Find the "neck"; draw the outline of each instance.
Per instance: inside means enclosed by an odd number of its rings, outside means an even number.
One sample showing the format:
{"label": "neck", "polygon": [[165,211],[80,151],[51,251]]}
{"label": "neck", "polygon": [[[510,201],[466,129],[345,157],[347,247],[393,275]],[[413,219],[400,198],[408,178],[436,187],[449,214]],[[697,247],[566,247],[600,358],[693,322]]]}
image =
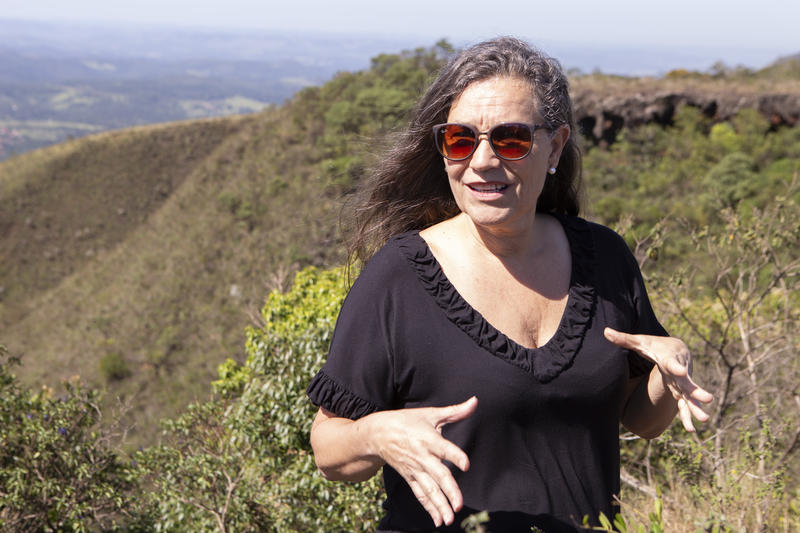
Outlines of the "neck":
{"label": "neck", "polygon": [[543,246],[543,231],[539,228],[541,220],[532,215],[526,224],[521,224],[514,228],[485,226],[476,225],[466,214],[459,215],[462,227],[469,235],[476,246],[503,261],[512,260],[516,258],[523,259],[535,256]]}

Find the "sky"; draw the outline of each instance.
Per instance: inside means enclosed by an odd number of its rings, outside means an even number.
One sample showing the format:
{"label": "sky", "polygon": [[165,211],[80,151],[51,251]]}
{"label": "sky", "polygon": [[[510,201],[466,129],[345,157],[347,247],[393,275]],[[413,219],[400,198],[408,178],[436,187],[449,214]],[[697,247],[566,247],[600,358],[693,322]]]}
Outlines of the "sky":
{"label": "sky", "polygon": [[643,47],[659,47],[667,54],[670,48],[716,54],[731,63],[757,67],[753,63],[800,52],[800,0],[652,0],[574,0],[562,2],[525,0],[499,2],[495,0],[396,0],[389,2],[378,0],[142,0],[135,1],[94,0],[0,0],[0,18],[38,20],[112,22],[224,29],[275,29],[300,31],[368,34],[419,39],[420,46],[427,46],[444,36],[458,46],[502,34],[522,37],[548,50],[581,47],[616,48],[634,51]]}

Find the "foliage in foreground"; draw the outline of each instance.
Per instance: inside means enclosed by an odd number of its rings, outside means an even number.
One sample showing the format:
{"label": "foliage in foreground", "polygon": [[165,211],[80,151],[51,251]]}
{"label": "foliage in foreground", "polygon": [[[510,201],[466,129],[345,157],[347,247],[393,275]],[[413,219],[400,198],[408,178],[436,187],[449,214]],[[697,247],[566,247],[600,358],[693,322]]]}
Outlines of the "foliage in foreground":
{"label": "foliage in foreground", "polygon": [[346,291],[343,268],[325,271],[309,268],[299,273],[289,293],[272,292],[263,311],[264,327],[248,329],[247,360],[242,366],[230,360],[220,366],[220,379],[213,384],[217,392],[212,400],[191,405],[181,417],[163,423],[162,444],[135,452],[129,461],[116,452],[109,432],[98,425],[100,412],[96,405],[96,393],[66,382],[66,396],[56,400],[46,393],[34,394],[20,388],[9,370],[15,359],[5,357],[0,371],[2,418],[0,461],[0,528],[4,531],[81,531],[114,529],[168,531],[366,531],[373,528],[380,511],[381,486],[378,479],[354,485],[328,483],[316,472],[308,437],[314,410],[305,397],[305,388],[324,361],[335,319]]}
{"label": "foliage in foreground", "polygon": [[141,475],[153,486],[152,501],[156,508],[156,531],[366,531],[373,527],[379,511],[380,483],[376,480],[356,485],[331,485],[317,473],[308,438],[314,410],[305,396],[305,388],[324,361],[334,323],[345,292],[343,269],[325,271],[309,268],[297,274],[293,287],[286,293],[272,292],[263,310],[264,327],[248,329],[247,360],[242,366],[230,360],[220,366],[220,379],[213,384],[218,396],[208,403],[194,405],[178,420],[165,423],[164,443],[140,453]]}
{"label": "foliage in foreground", "polygon": [[76,380],[65,382],[63,396],[55,397],[52,390],[44,389],[36,393],[19,387],[11,369],[20,362],[7,354],[5,347],[0,344],[0,530],[5,531],[87,531],[90,524],[105,530],[115,530],[118,520],[131,511],[130,490],[136,485],[131,469],[114,450],[120,436],[116,427],[102,427],[97,392],[83,388]]}
{"label": "foliage in foreground", "polygon": [[[800,316],[800,259],[796,253],[800,242],[800,203],[797,198],[800,185],[797,175],[762,209],[743,203],[734,208],[722,205],[717,209],[723,222],[715,232],[706,227],[690,231],[696,254],[683,267],[668,270],[650,269],[649,283],[668,330],[686,341],[694,355],[694,366],[700,382],[716,396],[709,409],[712,418],[694,436],[686,434],[675,424],[660,438],[649,442],[635,441],[624,449],[623,464],[637,479],[646,480],[630,500],[641,503],[643,493],[652,498],[657,486],[663,489],[664,515],[671,531],[795,531],[800,525],[797,446],[800,435],[800,398],[796,387],[800,374],[800,333],[796,327]],[[642,260],[657,256],[665,238],[657,229],[637,243],[643,247]],[[680,522],[690,516],[691,523]]]}

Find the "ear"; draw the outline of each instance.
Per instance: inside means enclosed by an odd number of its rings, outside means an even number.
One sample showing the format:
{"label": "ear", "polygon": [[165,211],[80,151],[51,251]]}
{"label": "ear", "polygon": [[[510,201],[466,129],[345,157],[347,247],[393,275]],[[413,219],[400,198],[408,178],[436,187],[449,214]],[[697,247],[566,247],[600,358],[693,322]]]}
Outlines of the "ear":
{"label": "ear", "polygon": [[548,166],[557,168],[562,151],[570,137],[570,128],[567,124],[563,124],[556,129],[552,134],[550,143],[551,151],[548,160]]}

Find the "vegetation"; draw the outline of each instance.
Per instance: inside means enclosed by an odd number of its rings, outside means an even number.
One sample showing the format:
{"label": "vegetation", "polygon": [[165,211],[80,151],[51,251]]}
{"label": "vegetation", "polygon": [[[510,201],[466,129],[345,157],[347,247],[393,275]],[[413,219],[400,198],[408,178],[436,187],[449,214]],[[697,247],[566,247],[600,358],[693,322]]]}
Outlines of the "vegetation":
{"label": "vegetation", "polygon": [[[341,196],[353,186],[374,151],[373,137],[398,126],[430,75],[451,50],[444,42],[431,49],[377,57],[368,71],[341,74],[324,86],[305,89],[284,106],[255,115],[140,128],[77,140],[0,163],[0,326],[12,355],[0,354],[0,531],[367,531],[380,513],[381,483],[328,484],[315,471],[307,436],[313,413],[303,390],[323,361],[346,285],[340,265],[344,259],[336,220]],[[590,217],[622,231],[643,266],[658,314],[670,331],[686,340],[695,356],[695,374],[716,396],[711,420],[692,437],[676,425],[651,443],[623,435],[622,515],[600,519],[603,529],[625,531],[792,531],[800,528],[800,409],[799,382],[800,245],[800,127],[775,129],[756,111],[744,109],[730,121],[716,122],[688,105],[679,109],[672,124],[625,129],[611,146],[585,146]],[[468,525],[479,532],[482,518],[475,515]],[[147,422],[166,417],[159,430]],[[260,312],[261,295],[273,289]]]}
{"label": "vegetation", "polygon": [[118,517],[124,517],[133,504],[129,498],[134,485],[130,467],[122,461],[114,450],[121,437],[116,419],[106,426],[100,424],[103,415],[98,405],[98,393],[81,386],[76,378],[63,383],[63,395],[57,398],[52,389],[45,388],[35,393],[19,386],[11,369],[20,362],[17,358],[9,356],[4,346],[0,346],[0,530],[5,531],[87,531],[87,522],[108,530],[113,527]]}

